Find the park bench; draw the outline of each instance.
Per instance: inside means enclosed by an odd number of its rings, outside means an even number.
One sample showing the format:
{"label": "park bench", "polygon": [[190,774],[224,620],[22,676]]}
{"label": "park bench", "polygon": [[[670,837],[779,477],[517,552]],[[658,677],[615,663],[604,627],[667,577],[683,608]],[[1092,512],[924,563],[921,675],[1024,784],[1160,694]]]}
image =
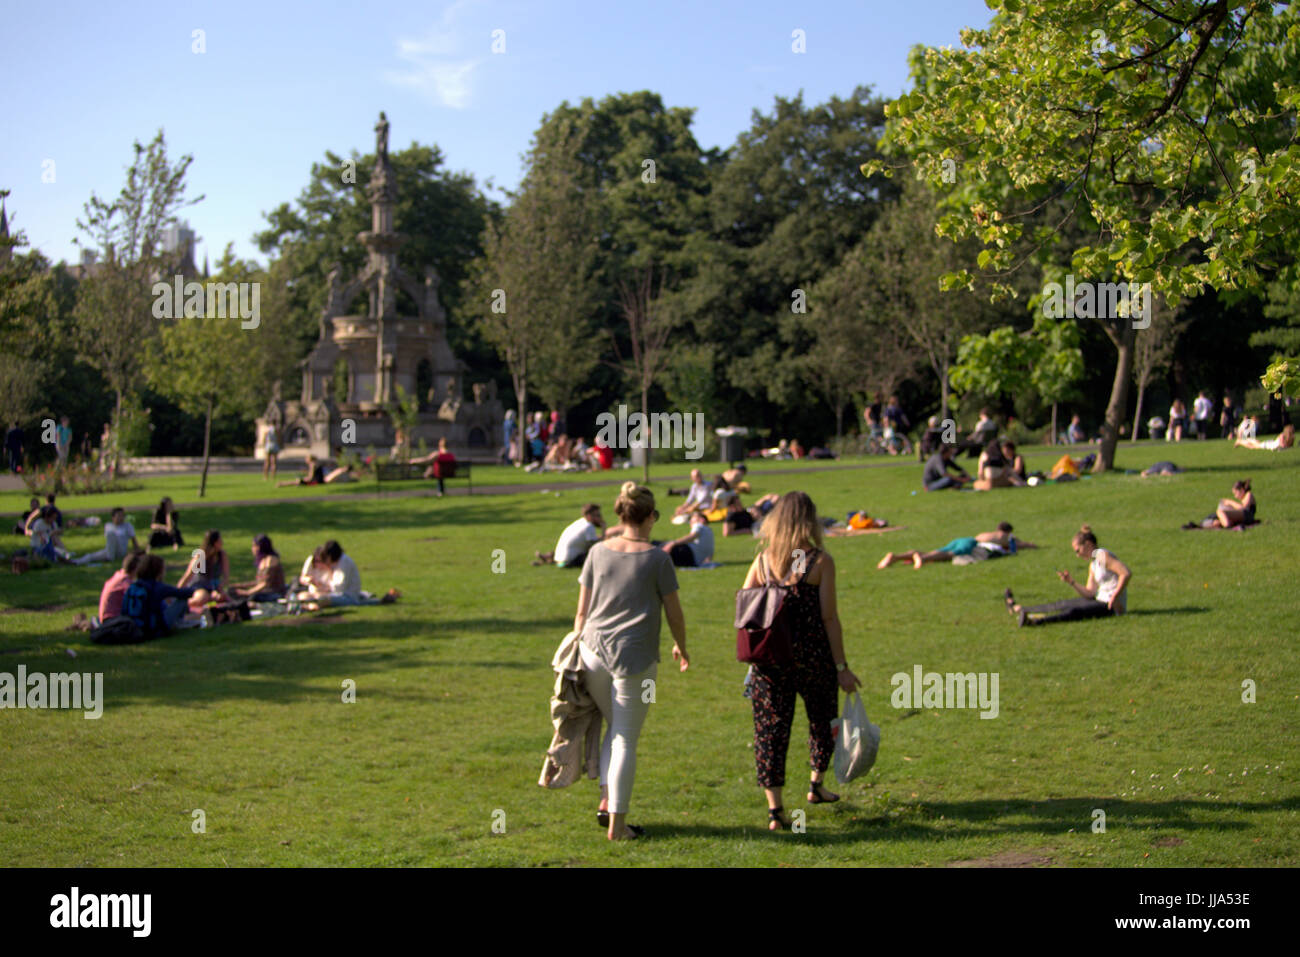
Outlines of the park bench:
{"label": "park bench", "polygon": [[[396,462],[387,462],[376,465],[377,479],[378,483],[407,480],[422,478],[427,465]],[[444,477],[444,481],[452,481],[464,478],[468,484],[468,494],[472,494],[472,463],[466,460],[456,460],[454,467],[454,474]]]}

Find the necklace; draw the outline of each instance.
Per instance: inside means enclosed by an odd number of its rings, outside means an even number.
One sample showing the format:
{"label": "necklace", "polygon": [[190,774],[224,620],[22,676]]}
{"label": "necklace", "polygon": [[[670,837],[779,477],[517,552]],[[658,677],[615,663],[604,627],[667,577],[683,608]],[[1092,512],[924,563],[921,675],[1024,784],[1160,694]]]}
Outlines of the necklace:
{"label": "necklace", "polygon": [[626,540],[634,542],[643,543],[649,543],[649,539],[635,538],[624,534],[619,536]]}

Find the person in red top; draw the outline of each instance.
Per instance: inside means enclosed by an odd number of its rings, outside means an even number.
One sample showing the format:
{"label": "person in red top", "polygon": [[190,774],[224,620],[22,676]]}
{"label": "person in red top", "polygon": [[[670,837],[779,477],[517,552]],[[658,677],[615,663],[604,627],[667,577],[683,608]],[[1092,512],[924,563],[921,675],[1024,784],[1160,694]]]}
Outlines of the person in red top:
{"label": "person in red top", "polygon": [[589,453],[602,470],[607,470],[612,469],[614,458],[614,454],[611,448],[604,444],[603,440],[597,437]]}
{"label": "person in red top", "polygon": [[435,478],[438,486],[437,496],[442,497],[445,492],[445,479],[454,477],[456,460],[454,455],[449,451],[446,438],[439,438],[437,452],[424,458],[411,460],[413,464],[420,463],[430,463],[424,473],[424,479]]}
{"label": "person in red top", "polygon": [[102,588],[99,604],[99,619],[101,623],[122,614],[123,597],[136,576],[136,570],[144,552],[131,552],[125,559],[121,568],[108,579]]}

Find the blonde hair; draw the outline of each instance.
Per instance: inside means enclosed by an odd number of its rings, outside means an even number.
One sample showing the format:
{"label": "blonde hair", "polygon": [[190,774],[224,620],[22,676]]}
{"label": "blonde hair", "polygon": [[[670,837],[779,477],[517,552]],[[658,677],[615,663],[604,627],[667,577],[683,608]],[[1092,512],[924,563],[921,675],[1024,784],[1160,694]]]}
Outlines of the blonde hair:
{"label": "blonde hair", "polygon": [[615,503],[615,512],[624,523],[635,526],[644,523],[655,510],[655,501],[653,493],[647,488],[630,481],[623,483]]}
{"label": "blonde hair", "polygon": [[762,536],[766,541],[767,563],[772,576],[781,581],[785,578],[795,561],[796,549],[821,549],[823,542],[823,528],[818,518],[815,505],[807,494],[799,491],[787,492],[780,497],[762,525]]}

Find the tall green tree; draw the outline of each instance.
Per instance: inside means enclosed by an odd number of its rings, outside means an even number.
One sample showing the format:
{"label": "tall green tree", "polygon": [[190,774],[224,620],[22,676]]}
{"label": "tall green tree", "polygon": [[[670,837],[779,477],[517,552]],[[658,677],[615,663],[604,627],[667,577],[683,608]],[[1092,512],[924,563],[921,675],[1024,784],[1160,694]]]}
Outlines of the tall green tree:
{"label": "tall green tree", "polygon": [[[985,246],[976,263],[952,274],[952,284],[975,287],[974,266],[995,277],[991,293],[1006,291],[1001,279],[1030,261],[1045,263],[1063,251],[1080,280],[1149,282],[1154,292],[1171,297],[1193,297],[1203,289],[1255,289],[1288,255],[1284,245],[1300,223],[1300,205],[1288,185],[1300,170],[1300,155],[1295,148],[1296,108],[1300,98],[1300,20],[1295,6],[1254,0],[1194,0],[1158,5],[1141,2],[1099,3],[1092,0],[989,0],[997,14],[987,29],[963,31],[963,49],[919,49],[912,56],[915,88],[889,107],[888,145],[906,153],[921,174],[935,184],[957,171],[942,229],[951,238],[975,237]],[[1118,355],[1096,470],[1111,469],[1121,421],[1126,412],[1136,330],[1132,318],[1119,315],[1100,320]],[[1027,233],[1025,224],[1035,211],[1056,198],[1066,202],[1067,216]],[[862,172],[879,174],[884,164],[868,160]],[[1092,239],[1069,242],[1081,227]]]}
{"label": "tall green tree", "polygon": [[204,199],[186,199],[186,176],[194,157],[185,154],[173,164],[168,158],[162,129],[146,147],[137,141],[123,188],[111,202],[92,192],[77,225],[99,257],[94,273],[79,286],[76,310],[78,342],[81,357],[100,372],[115,394],[114,426],[120,421],[124,397],[135,392],[141,381],[146,347],[157,336],[158,326],[152,312],[152,285],[158,276],[169,276],[177,264],[162,248],[163,231],[176,223],[179,211]]}
{"label": "tall green tree", "polygon": [[204,497],[210,461],[213,419],[224,415],[250,418],[262,410],[269,392],[268,380],[279,366],[274,356],[284,345],[276,338],[274,326],[261,323],[260,302],[264,273],[252,262],[236,260],[229,245],[204,291],[219,287],[236,288],[239,301],[258,306],[251,316],[232,315],[229,297],[220,302],[215,295],[205,295],[201,308],[174,310],[175,316],[161,319],[161,333],[148,349],[145,367],[151,389],[177,404],[185,413],[204,417],[203,462],[197,494]]}

